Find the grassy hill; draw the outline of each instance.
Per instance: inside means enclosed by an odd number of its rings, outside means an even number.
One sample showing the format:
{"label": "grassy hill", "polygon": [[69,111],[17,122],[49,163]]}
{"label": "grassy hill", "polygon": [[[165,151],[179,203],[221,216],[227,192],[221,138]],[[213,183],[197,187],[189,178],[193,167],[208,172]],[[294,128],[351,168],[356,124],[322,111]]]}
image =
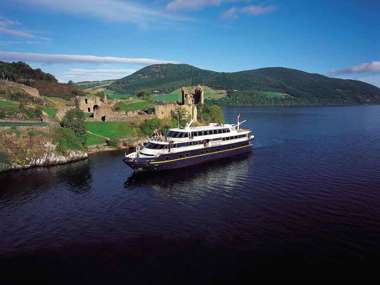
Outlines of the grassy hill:
{"label": "grassy hill", "polygon": [[34,69],[27,64],[20,62],[15,62],[9,63],[0,61],[0,80],[5,79],[9,81],[25,84],[31,87],[38,89],[40,95],[50,97],[59,97],[69,99],[77,95],[81,95],[83,93],[79,88],[72,84],[68,84],[58,83],[57,79],[53,75],[44,72],[40,69]]}
{"label": "grassy hill", "polygon": [[33,69],[27,64],[23,62],[17,62],[9,63],[0,61],[0,79],[5,79],[16,82],[22,82],[20,83],[31,81],[37,81],[39,80],[53,82],[57,82],[56,78],[52,75],[44,72],[40,69]]}
{"label": "grassy hill", "polygon": [[314,74],[292,69],[276,67],[228,73],[205,70],[184,64],[160,64],[146,67],[126,77],[112,83],[108,88],[116,92],[121,92],[132,96],[141,91],[146,91],[150,92],[157,91],[168,94],[183,86],[206,85],[213,89],[226,90],[228,96],[218,101],[224,104],[241,105],[282,105],[305,104],[353,104],[380,103],[380,89],[372,85],[360,81],[331,78],[318,74]]}
{"label": "grassy hill", "polygon": [[104,87],[108,86],[114,82],[116,80],[102,80],[100,81],[84,81],[73,83],[77,86],[83,89],[93,88],[98,87]]}

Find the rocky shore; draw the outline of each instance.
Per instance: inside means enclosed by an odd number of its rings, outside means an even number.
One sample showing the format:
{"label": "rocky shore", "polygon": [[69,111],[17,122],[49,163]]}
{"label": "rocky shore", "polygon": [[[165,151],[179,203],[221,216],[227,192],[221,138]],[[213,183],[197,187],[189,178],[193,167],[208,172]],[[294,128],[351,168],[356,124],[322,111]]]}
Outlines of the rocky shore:
{"label": "rocky shore", "polygon": [[81,160],[87,159],[91,155],[96,153],[109,151],[124,150],[127,152],[133,151],[137,145],[142,145],[146,139],[143,138],[132,138],[120,140],[117,145],[113,146],[106,144],[102,144],[90,146],[82,150],[67,150],[62,153],[57,150],[57,145],[52,142],[50,136],[47,136],[42,133],[29,137],[25,133],[21,134],[9,131],[0,133],[2,145],[0,147],[0,173],[6,171],[26,169],[36,167],[46,167],[70,163]]}
{"label": "rocky shore", "polygon": [[88,158],[88,153],[81,151],[76,151],[68,151],[65,155],[56,153],[47,153],[39,157],[32,158],[25,164],[19,164],[16,162],[4,163],[0,163],[0,172],[14,170],[26,169],[34,167],[43,167],[59,165],[73,162],[86,159]]}

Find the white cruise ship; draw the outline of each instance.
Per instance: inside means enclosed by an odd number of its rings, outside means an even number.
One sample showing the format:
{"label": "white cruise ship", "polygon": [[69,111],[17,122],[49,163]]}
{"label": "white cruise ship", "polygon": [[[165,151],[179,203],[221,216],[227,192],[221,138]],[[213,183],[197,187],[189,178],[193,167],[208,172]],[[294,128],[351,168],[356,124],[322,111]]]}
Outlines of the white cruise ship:
{"label": "white cruise ship", "polygon": [[142,147],[137,147],[136,151],[125,156],[124,162],[135,170],[145,170],[152,171],[174,169],[202,163],[212,160],[223,158],[251,151],[254,136],[250,130],[239,127],[243,122],[238,121],[237,124],[220,124],[212,123],[206,126],[191,127],[191,123],[184,128],[177,128],[169,129],[165,136],[158,136],[150,138],[146,144]]}

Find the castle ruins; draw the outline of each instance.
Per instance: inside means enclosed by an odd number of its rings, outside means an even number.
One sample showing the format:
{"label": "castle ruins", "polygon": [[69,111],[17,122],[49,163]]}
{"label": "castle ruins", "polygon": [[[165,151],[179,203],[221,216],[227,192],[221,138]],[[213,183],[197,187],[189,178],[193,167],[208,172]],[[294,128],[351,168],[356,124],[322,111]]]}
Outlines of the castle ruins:
{"label": "castle ruins", "polygon": [[158,104],[154,106],[154,114],[149,114],[143,111],[134,111],[124,112],[115,110],[114,105],[120,101],[118,100],[108,100],[106,93],[102,98],[98,96],[77,96],[75,102],[78,108],[85,113],[89,114],[89,120],[98,121],[114,121],[143,120],[151,118],[155,116],[160,119],[172,118],[173,114],[181,110],[185,112],[189,115],[189,120],[197,121],[197,105],[204,105],[204,92],[201,86],[197,86],[193,91],[186,88],[181,88],[181,100],[175,103]]}

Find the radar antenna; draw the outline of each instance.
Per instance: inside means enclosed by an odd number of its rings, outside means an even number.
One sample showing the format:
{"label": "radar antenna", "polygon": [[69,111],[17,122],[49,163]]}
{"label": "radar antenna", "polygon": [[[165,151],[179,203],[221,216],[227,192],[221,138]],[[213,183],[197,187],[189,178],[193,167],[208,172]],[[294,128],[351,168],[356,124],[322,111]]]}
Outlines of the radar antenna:
{"label": "radar antenna", "polygon": [[247,121],[248,120],[245,120],[241,122],[240,121],[240,112],[237,117],[237,124],[235,125],[237,130],[239,131],[240,129],[240,125],[241,125]]}

